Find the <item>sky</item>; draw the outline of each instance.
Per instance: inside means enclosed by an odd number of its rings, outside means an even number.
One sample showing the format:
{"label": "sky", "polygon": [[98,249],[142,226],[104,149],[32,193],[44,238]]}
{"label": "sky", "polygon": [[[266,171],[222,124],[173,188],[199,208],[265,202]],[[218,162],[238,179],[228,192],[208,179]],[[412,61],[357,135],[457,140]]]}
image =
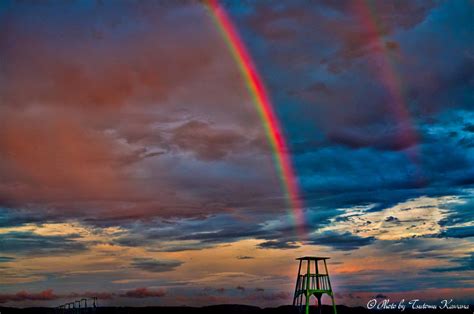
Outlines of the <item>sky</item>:
{"label": "sky", "polygon": [[204,305],[230,303],[276,306],[291,303],[297,270],[295,258],[306,255],[329,256],[328,264],[337,304],[364,306],[372,298],[439,300],[452,298],[459,302],[474,302],[474,6],[472,1],[241,1],[222,1],[221,6],[233,23],[267,91],[282,132],[299,191],[301,220],[289,203],[264,126],[242,74],[207,4],[199,1],[4,1],[0,2],[0,306],[56,306],[83,296],[98,296],[102,305]]}

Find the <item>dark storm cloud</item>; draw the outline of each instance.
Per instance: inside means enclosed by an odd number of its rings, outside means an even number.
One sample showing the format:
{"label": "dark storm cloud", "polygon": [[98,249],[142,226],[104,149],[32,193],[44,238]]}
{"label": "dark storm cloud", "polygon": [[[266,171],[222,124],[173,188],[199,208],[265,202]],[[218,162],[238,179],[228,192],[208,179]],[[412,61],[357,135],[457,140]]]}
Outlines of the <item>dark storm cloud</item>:
{"label": "dark storm cloud", "polygon": [[[144,223],[136,224],[124,234],[114,241],[114,243],[127,246],[145,246],[151,251],[170,252],[201,249],[244,239],[256,239],[264,241],[257,247],[264,248],[276,248],[287,249],[299,247],[295,242],[300,240],[294,232],[294,226],[291,222],[291,218],[285,215],[277,216],[264,213],[241,213],[238,217],[231,214],[222,214],[196,219],[168,221],[154,221],[150,223]],[[324,226],[329,218],[334,216],[338,211],[323,211],[313,210],[306,213],[308,228],[318,228]],[[333,238],[329,239],[325,233],[325,242],[320,244],[331,246],[334,239],[334,246],[342,246],[337,234],[332,234]],[[352,246],[356,246],[356,238],[340,235],[348,242],[353,241]],[[359,241],[361,246],[367,244],[371,239]],[[163,240],[170,241],[169,243],[162,243]],[[275,221],[279,223],[273,225]]]}
{"label": "dark storm cloud", "polygon": [[290,242],[275,240],[269,240],[271,241],[266,241],[259,244],[258,247],[265,249],[269,248],[274,249],[292,249],[300,247],[300,246],[294,243]]}
{"label": "dark storm cloud", "polygon": [[183,261],[171,260],[160,260],[149,258],[134,258],[132,264],[131,262],[132,267],[140,269],[151,272],[165,272],[172,271],[183,264]]}
{"label": "dark storm cloud", "polygon": [[382,150],[402,150],[417,144],[415,141],[401,141],[399,140],[407,135],[404,135],[411,132],[407,126],[401,125],[396,125],[392,128],[385,126],[378,126],[374,127],[374,133],[370,133],[370,130],[359,128],[339,128],[328,132],[327,136],[329,143],[338,145],[347,146],[352,149],[356,149],[366,147],[371,147]]}
{"label": "dark storm cloud", "polygon": [[[159,251],[170,252],[204,248],[214,246],[223,243],[233,242],[243,239],[255,238],[268,240],[280,237],[286,237],[293,232],[293,226],[280,226],[273,228],[266,228],[260,221],[265,221],[275,216],[263,213],[257,216],[248,214],[242,215],[245,219],[229,214],[220,214],[200,219],[177,220],[164,222],[154,221],[149,225],[145,223],[136,225],[130,229],[128,234],[118,238],[115,242],[122,245],[135,246],[145,245],[154,251]],[[160,244],[160,240],[173,241],[169,244]]]}
{"label": "dark storm cloud", "polygon": [[79,235],[57,236],[45,236],[26,231],[25,232],[15,231],[4,233],[1,236],[0,247],[0,251],[10,253],[32,255],[40,255],[65,254],[87,250],[87,246],[83,243],[77,241],[80,237]]}
{"label": "dark storm cloud", "polygon": [[[277,108],[288,134],[305,195],[305,200],[320,204],[328,194],[333,194],[334,206],[344,203],[351,205],[369,203],[376,199],[382,206],[425,193],[435,195],[463,193],[452,186],[469,187],[472,183],[472,153],[467,145],[472,141],[468,133],[473,118],[471,114],[472,105],[473,69],[471,59],[473,49],[469,39],[473,35],[470,16],[472,5],[466,1],[455,3],[418,2],[390,3],[367,3],[355,2],[340,4],[332,2],[307,5],[300,3],[283,5],[279,8],[255,5],[255,13],[235,11],[235,15],[246,35],[246,39],[273,94]],[[288,30],[283,37],[278,29]],[[428,52],[429,47],[436,47],[435,52]],[[454,138],[448,136],[452,132],[459,134]],[[444,46],[451,38],[452,46]],[[394,80],[399,80],[400,85],[396,88]],[[370,191],[382,191],[377,196]],[[457,33],[458,28],[466,31]],[[374,29],[367,28],[371,23]],[[385,75],[398,76],[390,78]]]}
{"label": "dark storm cloud", "polygon": [[11,208],[0,207],[0,227],[14,227],[29,223],[41,223],[50,219],[54,219],[55,217],[49,213],[39,212],[31,212],[25,209],[21,210],[15,210]]}
{"label": "dark storm cloud", "polygon": [[[199,249],[216,245],[222,243],[231,242],[246,238],[265,237],[270,237],[280,231],[268,230],[262,230],[261,224],[252,220],[256,218],[251,215],[247,216],[249,220],[242,220],[237,217],[230,214],[219,214],[208,217],[204,217],[200,219],[181,219],[169,221],[154,221],[149,224],[145,222],[141,224],[136,224],[128,230],[128,233],[114,241],[116,243],[129,246],[149,246],[152,250],[169,252],[193,249]],[[171,244],[160,244],[162,240],[173,241]],[[270,217],[263,213],[262,217]],[[191,241],[194,243],[187,243]]]}
{"label": "dark storm cloud", "polygon": [[340,233],[328,231],[322,233],[311,238],[310,243],[317,245],[322,245],[329,246],[335,249],[347,251],[356,249],[360,247],[368,245],[374,242],[376,238],[370,237],[362,237],[356,236],[348,232],[344,233]]}

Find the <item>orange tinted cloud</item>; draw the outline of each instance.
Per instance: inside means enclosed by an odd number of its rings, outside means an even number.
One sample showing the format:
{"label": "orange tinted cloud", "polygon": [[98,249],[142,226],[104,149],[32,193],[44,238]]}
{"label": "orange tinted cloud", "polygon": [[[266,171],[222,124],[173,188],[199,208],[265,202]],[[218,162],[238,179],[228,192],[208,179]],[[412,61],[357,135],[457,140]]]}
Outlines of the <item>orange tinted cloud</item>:
{"label": "orange tinted cloud", "polygon": [[[88,17],[73,14],[68,20],[55,21],[58,15],[53,6],[41,11],[42,19],[26,19],[22,7],[0,21],[0,50],[6,61],[0,73],[0,152],[0,197],[2,204],[10,208],[30,207],[50,210],[54,213],[82,215],[101,219],[136,219],[152,216],[198,215],[229,207],[224,204],[220,206],[207,206],[209,194],[216,195],[215,190],[223,187],[222,176],[216,173],[216,178],[205,178],[200,183],[207,194],[189,190],[189,185],[201,175],[196,174],[191,177],[178,166],[177,161],[198,159],[205,162],[221,160],[230,155],[268,152],[261,128],[237,69],[219,34],[201,6],[169,9],[163,6],[136,6],[128,13],[126,21],[99,6]],[[259,177],[266,182],[274,180],[272,167],[269,161]],[[241,159],[243,169],[256,168],[260,160]],[[255,178],[255,185],[273,187],[265,189],[278,190],[277,184],[261,185]],[[100,20],[104,23],[99,31],[92,26]],[[242,191],[239,181],[231,189]],[[180,19],[172,19],[172,14],[181,14]],[[234,200],[246,199],[237,193]],[[207,169],[196,169],[206,175]],[[188,23],[180,23],[183,16]]]}
{"label": "orange tinted cloud", "polygon": [[113,143],[100,133],[85,129],[70,117],[62,115],[26,114],[10,113],[7,117],[2,119],[2,134],[0,141],[3,165],[2,174],[8,178],[11,183],[9,187],[2,187],[3,194],[8,190],[13,193],[4,197],[14,199],[19,198],[41,200],[53,196],[58,200],[71,197],[71,193],[79,198],[87,197],[91,198],[109,192],[118,190],[118,173],[114,168],[118,161],[114,151]]}

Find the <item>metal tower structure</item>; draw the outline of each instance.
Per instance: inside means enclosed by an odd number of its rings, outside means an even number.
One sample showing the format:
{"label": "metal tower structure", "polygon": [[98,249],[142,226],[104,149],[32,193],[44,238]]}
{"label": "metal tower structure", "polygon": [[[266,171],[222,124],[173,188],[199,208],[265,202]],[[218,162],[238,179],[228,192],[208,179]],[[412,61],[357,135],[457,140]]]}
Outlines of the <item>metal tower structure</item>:
{"label": "metal tower structure", "polygon": [[[322,307],[321,298],[324,293],[330,296],[332,301],[333,313],[337,314],[337,311],[334,296],[331,285],[326,261],[329,257],[321,257],[307,256],[296,259],[299,260],[299,266],[293,302],[293,306],[298,306],[300,314],[305,308],[305,314],[309,314],[310,298],[314,295],[318,302],[318,313],[322,314]],[[320,266],[324,266],[324,274],[321,270]]]}

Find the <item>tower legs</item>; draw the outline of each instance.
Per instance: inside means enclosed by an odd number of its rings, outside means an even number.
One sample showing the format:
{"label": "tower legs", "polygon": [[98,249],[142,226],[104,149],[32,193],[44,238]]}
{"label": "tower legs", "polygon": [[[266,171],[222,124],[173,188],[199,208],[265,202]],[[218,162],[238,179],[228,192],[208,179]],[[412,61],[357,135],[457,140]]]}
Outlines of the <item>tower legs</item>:
{"label": "tower legs", "polygon": [[306,301],[305,314],[309,314],[309,307],[310,303],[309,301],[310,297],[307,293],[306,296]]}
{"label": "tower legs", "polygon": [[337,314],[336,304],[335,301],[334,296],[335,295],[331,294],[331,297],[333,309],[333,313],[336,314]]}
{"label": "tower legs", "polygon": [[296,305],[298,296],[298,292],[300,284],[300,277],[302,261],[300,259],[298,273],[297,278],[295,290],[293,302],[293,305]]}
{"label": "tower legs", "polygon": [[322,306],[321,299],[321,295],[317,295],[318,309],[319,314],[322,314]]}

